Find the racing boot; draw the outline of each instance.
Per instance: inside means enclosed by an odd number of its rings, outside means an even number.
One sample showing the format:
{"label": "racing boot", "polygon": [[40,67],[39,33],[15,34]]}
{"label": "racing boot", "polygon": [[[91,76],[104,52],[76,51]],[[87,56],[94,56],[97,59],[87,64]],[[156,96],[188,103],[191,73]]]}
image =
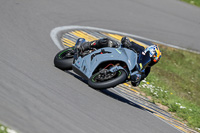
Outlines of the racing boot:
{"label": "racing boot", "polygon": [[87,41],[83,38],[79,38],[79,40],[78,38],[75,45],[75,49],[74,60],[76,60],[80,54],[81,50],[82,52],[81,46],[81,44],[82,46],[84,42],[85,42]]}

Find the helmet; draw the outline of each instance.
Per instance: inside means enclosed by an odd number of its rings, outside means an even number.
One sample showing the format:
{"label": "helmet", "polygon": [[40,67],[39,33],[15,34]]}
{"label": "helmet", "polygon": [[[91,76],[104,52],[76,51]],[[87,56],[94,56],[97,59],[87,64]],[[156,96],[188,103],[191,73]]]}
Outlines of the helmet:
{"label": "helmet", "polygon": [[158,46],[156,45],[150,45],[152,46],[147,47],[144,52],[145,54],[148,53],[149,53],[149,55],[151,58],[151,63],[149,65],[151,66],[155,64],[160,60],[161,56],[161,52]]}

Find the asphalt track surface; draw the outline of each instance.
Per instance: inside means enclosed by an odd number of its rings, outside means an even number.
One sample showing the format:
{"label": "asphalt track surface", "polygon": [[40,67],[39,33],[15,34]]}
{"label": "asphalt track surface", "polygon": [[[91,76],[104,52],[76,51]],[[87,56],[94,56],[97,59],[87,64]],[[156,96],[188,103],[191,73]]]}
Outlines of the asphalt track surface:
{"label": "asphalt track surface", "polygon": [[146,132],[151,133],[174,133],[179,131],[153,116],[148,112],[137,107],[133,106],[97,91],[89,87],[83,82],[69,74],[55,68],[53,64],[53,59],[55,55],[59,50],[53,43],[49,35],[52,29],[59,26],[74,25],[90,26],[130,33],[172,44],[196,50],[200,50],[199,42],[200,28],[200,9],[175,0],[105,0],[96,1],[92,0],[83,1],[79,0],[59,0],[55,1],[51,0],[37,0],[33,1],[23,0],[1,0],[0,3],[0,95],[0,122],[7,125],[22,133],[54,133],[59,132],[98,133],[107,132],[105,133],[122,132],[127,133],[131,132],[142,133]]}

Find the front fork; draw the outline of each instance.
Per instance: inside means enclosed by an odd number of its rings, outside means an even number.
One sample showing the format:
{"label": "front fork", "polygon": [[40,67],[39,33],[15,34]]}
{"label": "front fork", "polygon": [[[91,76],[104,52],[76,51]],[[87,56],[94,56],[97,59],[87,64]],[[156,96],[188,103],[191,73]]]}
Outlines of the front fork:
{"label": "front fork", "polygon": [[127,76],[129,75],[127,71],[128,70],[126,70],[121,66],[118,64],[120,63],[117,64],[108,70],[113,73],[118,71],[119,70],[124,70],[125,71]]}
{"label": "front fork", "polygon": [[133,71],[135,72],[129,74],[127,71],[128,70],[126,70],[121,66],[118,64],[116,64],[116,65],[109,69],[109,71],[113,73],[118,71],[119,70],[124,70],[126,72],[128,79],[128,81],[131,81],[135,83],[140,81],[141,79],[141,72],[137,71]]}

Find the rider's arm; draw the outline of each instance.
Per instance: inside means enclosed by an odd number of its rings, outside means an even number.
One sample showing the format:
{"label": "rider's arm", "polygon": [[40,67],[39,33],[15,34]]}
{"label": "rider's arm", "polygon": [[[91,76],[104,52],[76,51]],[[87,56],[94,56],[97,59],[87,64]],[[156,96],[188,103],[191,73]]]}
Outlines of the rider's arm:
{"label": "rider's arm", "polygon": [[141,54],[143,50],[144,52],[145,48],[144,47],[133,42],[131,42],[130,45],[130,49],[134,49],[137,53]]}
{"label": "rider's arm", "polygon": [[141,81],[148,76],[149,72],[150,74],[151,67],[147,67],[141,74]]}

